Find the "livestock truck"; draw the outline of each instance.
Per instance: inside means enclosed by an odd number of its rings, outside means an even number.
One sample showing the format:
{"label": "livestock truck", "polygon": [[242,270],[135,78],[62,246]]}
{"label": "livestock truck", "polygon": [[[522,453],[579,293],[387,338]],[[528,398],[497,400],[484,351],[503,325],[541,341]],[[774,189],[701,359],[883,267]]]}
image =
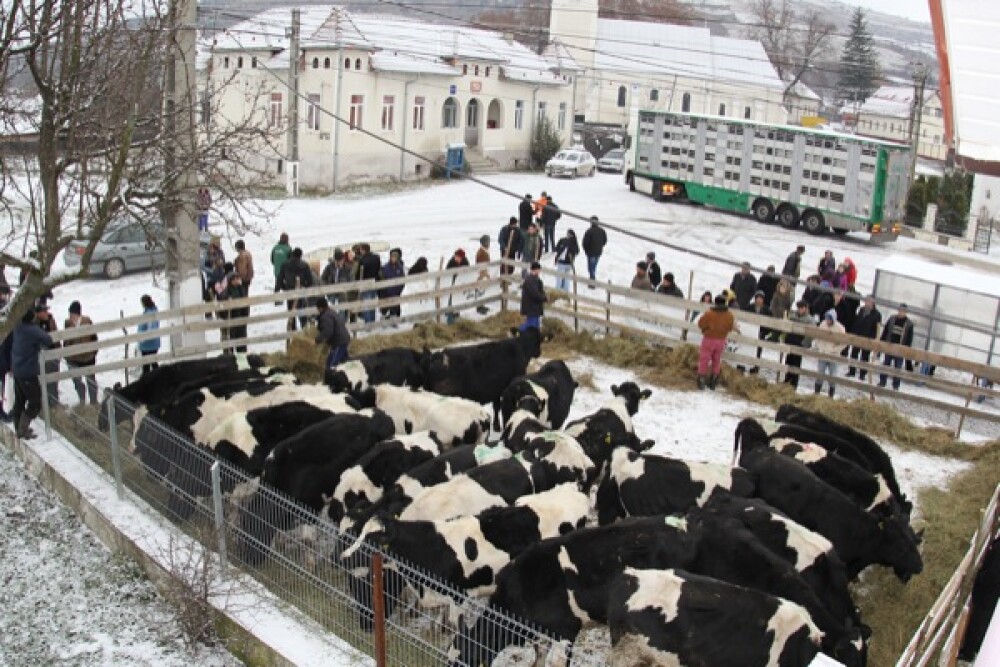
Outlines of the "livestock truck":
{"label": "livestock truck", "polygon": [[688,201],[740,214],[749,214],[763,224],[775,222],[788,229],[804,228],[810,234],[821,235],[829,229],[841,235],[851,231],[867,232],[873,241],[896,240],[905,210],[910,160],[910,147],[896,143],[822,130],[676,112],[640,111],[633,116],[631,144],[626,180],[631,190],[648,193],[658,200]]}

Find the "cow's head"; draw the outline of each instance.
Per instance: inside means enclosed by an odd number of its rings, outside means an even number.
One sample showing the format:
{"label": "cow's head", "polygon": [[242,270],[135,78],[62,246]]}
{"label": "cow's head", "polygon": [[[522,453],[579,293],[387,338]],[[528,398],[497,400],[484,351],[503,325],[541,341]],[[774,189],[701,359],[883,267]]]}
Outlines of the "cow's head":
{"label": "cow's head", "polygon": [[919,549],[920,540],[909,525],[900,517],[878,519],[882,538],[879,548],[879,562],[892,568],[898,578],[905,583],[913,576],[921,573],[923,568],[922,558]]}
{"label": "cow's head", "polygon": [[391,438],[395,435],[395,424],[391,417],[385,412],[377,408],[373,408],[370,418],[371,429],[370,442],[373,445]]}
{"label": "cow's head", "polygon": [[611,390],[614,395],[623,400],[629,415],[634,416],[638,411],[641,401],[648,399],[651,395],[651,389],[642,390],[633,382],[629,381],[619,385],[612,385]]}
{"label": "cow's head", "polygon": [[867,625],[853,626],[849,621],[843,635],[832,641],[824,637],[823,647],[829,654],[845,667],[864,667],[867,661],[867,642],[871,634],[871,629]]}
{"label": "cow's head", "polygon": [[540,417],[546,406],[546,400],[534,395],[525,395],[520,398],[515,406],[515,410],[523,410],[530,413],[536,417]]}
{"label": "cow's head", "polygon": [[519,331],[515,334],[518,345],[528,358],[538,358],[541,354],[541,348],[542,336],[540,330],[534,327],[530,327],[522,332]]}

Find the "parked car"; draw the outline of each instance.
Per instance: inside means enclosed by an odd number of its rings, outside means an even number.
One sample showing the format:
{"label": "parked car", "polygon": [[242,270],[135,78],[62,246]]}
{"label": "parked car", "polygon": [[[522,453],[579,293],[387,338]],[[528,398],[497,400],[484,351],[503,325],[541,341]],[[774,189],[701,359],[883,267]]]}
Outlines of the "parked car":
{"label": "parked car", "polygon": [[623,173],[625,162],[625,149],[612,149],[597,161],[597,170],[618,173]]}
{"label": "parked car", "polygon": [[[167,237],[166,228],[160,220],[140,221],[128,218],[118,221],[112,221],[94,247],[89,268],[90,275],[101,276],[110,279],[117,279],[126,273],[164,267],[166,263],[166,249],[164,243]],[[65,264],[69,267],[78,267],[88,244],[86,240],[70,241],[64,255]],[[203,232],[199,241],[202,252],[207,248],[209,236]]]}
{"label": "parked car", "polygon": [[593,176],[597,168],[596,161],[590,153],[584,150],[567,149],[560,151],[546,163],[545,168],[546,173],[549,177],[556,176],[568,176],[572,178],[579,176]]}

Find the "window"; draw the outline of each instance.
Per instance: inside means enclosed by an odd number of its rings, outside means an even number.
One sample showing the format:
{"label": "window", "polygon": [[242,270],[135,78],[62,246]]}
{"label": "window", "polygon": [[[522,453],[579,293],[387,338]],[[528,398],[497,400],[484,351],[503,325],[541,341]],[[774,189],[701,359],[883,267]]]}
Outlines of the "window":
{"label": "window", "polygon": [[478,76],[480,72],[479,65],[475,65],[474,70],[475,75]]}
{"label": "window", "polygon": [[344,63],[344,69],[350,70],[351,66],[351,62],[350,58],[345,58]]}
{"label": "window", "polygon": [[567,105],[565,102],[561,102],[558,109],[557,126],[559,130],[565,130],[566,124],[567,109]]}
{"label": "window", "polygon": [[537,114],[537,122],[541,123],[546,116],[547,107],[547,103],[543,101],[538,103]]}
{"label": "window", "polygon": [[359,71],[361,70],[361,59],[356,57],[355,62],[355,69]]}
{"label": "window", "polygon": [[312,60],[312,69],[318,69],[319,67],[319,61],[318,57],[314,57]]}
{"label": "window", "polygon": [[617,102],[617,106],[620,108],[624,108],[626,105],[627,90],[625,85],[618,87]]}
{"label": "window", "polygon": [[209,90],[206,88],[201,91],[200,96],[200,121],[203,125],[207,125],[211,123],[211,114],[212,110],[211,105],[211,96]]}
{"label": "window", "polygon": [[223,69],[228,69],[230,64],[230,60],[228,56],[227,56],[223,58]]}
{"label": "window", "polygon": [[329,57],[325,57],[327,58],[324,58],[324,69],[330,69],[331,67],[331,60]]}
{"label": "window", "polygon": [[278,93],[272,93],[270,100],[270,108],[269,127],[281,127],[283,120],[282,95],[279,91]]}
{"label": "window", "polygon": [[258,65],[258,61],[256,56],[253,56],[251,60],[251,67],[255,69],[256,69]]}
{"label": "window", "polygon": [[718,115],[721,116],[725,116],[726,114],[726,106],[724,103],[719,105]]}
{"label": "window", "polygon": [[313,93],[307,95],[307,128],[313,130],[320,130],[320,103],[321,99],[320,94],[311,94]]}
{"label": "window", "polygon": [[242,69],[244,65],[243,57],[241,55],[237,60],[237,67],[238,69]]}
{"label": "window", "polygon": [[485,77],[489,79],[491,67],[489,66],[488,65],[485,69]]}
{"label": "window", "polygon": [[381,130],[392,132],[394,128],[394,96],[390,95],[384,95],[383,99],[381,119]]}
{"label": "window", "polygon": [[746,106],[744,110],[744,119],[751,119],[752,111],[751,107],[750,106]]}
{"label": "window", "polygon": [[421,96],[414,97],[413,120],[413,129],[421,131],[424,130],[425,102],[425,97]]}
{"label": "window", "polygon": [[524,100],[515,100],[514,119],[514,129],[519,130],[523,129],[524,105]]}
{"label": "window", "polygon": [[691,95],[688,93],[684,93],[682,100],[682,112],[690,112],[691,108]]}
{"label": "window", "polygon": [[463,69],[462,67],[463,75],[466,75],[468,72],[468,66],[467,64],[463,64]]}
{"label": "window", "polygon": [[442,112],[442,128],[458,128],[458,104],[455,98],[450,97],[444,101]]}
{"label": "window", "polygon": [[657,89],[651,89],[649,94],[649,98],[651,102],[657,102],[659,99],[659,90]]}
{"label": "window", "polygon": [[363,105],[364,95],[351,95],[350,101],[349,121],[350,129],[359,129],[363,127]]}

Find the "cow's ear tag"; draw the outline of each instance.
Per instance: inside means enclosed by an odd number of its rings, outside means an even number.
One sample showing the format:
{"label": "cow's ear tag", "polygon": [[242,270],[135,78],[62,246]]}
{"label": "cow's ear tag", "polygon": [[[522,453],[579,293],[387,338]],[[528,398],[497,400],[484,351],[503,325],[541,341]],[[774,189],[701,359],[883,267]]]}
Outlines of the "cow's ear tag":
{"label": "cow's ear tag", "polygon": [[605,439],[604,437],[605,444],[610,445],[611,445],[612,441],[611,435],[609,431],[608,433],[605,434]]}
{"label": "cow's ear tag", "polygon": [[665,524],[669,526],[678,530],[686,532],[687,526],[686,519],[680,517],[672,516],[673,515],[665,517]]}

